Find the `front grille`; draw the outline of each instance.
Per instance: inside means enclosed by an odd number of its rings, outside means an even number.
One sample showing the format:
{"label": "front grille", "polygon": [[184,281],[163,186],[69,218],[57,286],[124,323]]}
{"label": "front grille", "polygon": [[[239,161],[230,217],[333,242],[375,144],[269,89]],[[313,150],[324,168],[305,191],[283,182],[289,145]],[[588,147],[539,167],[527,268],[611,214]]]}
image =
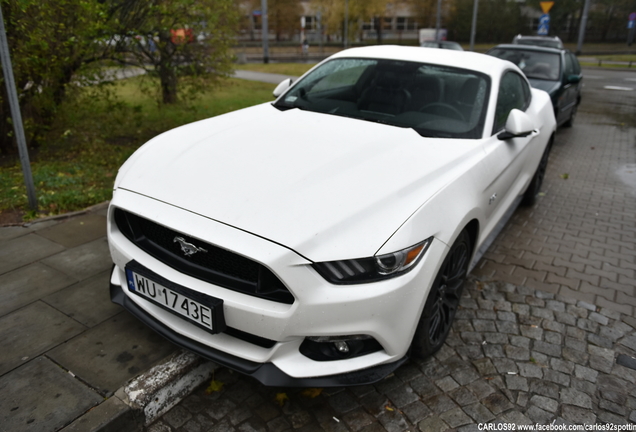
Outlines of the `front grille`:
{"label": "front grille", "polygon": [[[266,267],[254,261],[229,251],[201,241],[153,222],[149,220],[117,208],[114,215],[116,225],[125,237],[149,254],[169,266],[183,273],[232,290],[281,303],[291,304],[295,301],[293,296],[279,279]],[[174,240],[177,236],[199,248],[205,249],[207,252],[199,252],[187,257],[182,252],[180,243]]]}

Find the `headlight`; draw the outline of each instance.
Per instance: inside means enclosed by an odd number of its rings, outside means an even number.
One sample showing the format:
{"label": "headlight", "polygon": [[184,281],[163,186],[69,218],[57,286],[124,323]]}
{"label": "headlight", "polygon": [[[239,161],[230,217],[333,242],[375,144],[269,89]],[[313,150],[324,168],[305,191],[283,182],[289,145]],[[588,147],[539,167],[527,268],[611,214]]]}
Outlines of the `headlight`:
{"label": "headlight", "polygon": [[336,261],[314,263],[313,267],[328,281],[335,284],[356,284],[377,281],[394,277],[406,273],[416,265],[424,254],[431,243],[432,237],[405,249],[392,253],[372,257],[356,259]]}

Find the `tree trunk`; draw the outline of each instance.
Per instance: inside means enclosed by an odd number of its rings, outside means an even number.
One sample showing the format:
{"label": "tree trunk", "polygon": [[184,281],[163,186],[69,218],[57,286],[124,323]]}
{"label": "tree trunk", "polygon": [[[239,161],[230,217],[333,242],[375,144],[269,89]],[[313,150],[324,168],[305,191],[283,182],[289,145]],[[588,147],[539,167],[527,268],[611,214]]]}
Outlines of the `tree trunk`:
{"label": "tree trunk", "polygon": [[16,153],[17,148],[14,141],[12,124],[7,120],[11,117],[10,112],[10,108],[6,92],[6,86],[3,80],[0,79],[0,84],[1,86],[0,91],[0,154],[7,155]]}
{"label": "tree trunk", "polygon": [[383,18],[381,17],[376,17],[378,16],[374,17],[375,24],[377,37],[377,44],[380,45],[382,44],[382,32]]}
{"label": "tree trunk", "polygon": [[175,47],[171,42],[171,34],[168,32],[161,32],[159,35],[160,41],[160,45],[158,62],[156,64],[156,69],[160,79],[160,83],[162,94],[162,102],[165,104],[172,104],[177,103],[178,99],[177,92],[177,76],[173,62],[179,62],[178,54],[174,52]]}
{"label": "tree trunk", "polygon": [[168,65],[161,65],[158,67],[158,71],[160,79],[162,94],[162,100],[164,104],[173,104],[178,102],[177,91],[177,77],[173,68]]}

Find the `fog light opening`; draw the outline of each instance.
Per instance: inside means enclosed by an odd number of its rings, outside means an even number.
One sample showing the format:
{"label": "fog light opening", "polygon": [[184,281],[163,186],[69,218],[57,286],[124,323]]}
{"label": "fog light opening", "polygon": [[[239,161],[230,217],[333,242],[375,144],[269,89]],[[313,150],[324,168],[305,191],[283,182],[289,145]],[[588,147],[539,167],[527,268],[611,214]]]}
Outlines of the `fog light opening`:
{"label": "fog light opening", "polygon": [[299,348],[300,353],[309,358],[316,361],[327,361],[342,360],[361,356],[375,352],[383,349],[379,342],[372,337],[367,335],[347,335],[343,336],[319,336],[307,337],[303,342]]}
{"label": "fog light opening", "polygon": [[350,350],[348,345],[346,341],[337,341],[333,343],[338,351],[339,352],[344,354],[349,353]]}

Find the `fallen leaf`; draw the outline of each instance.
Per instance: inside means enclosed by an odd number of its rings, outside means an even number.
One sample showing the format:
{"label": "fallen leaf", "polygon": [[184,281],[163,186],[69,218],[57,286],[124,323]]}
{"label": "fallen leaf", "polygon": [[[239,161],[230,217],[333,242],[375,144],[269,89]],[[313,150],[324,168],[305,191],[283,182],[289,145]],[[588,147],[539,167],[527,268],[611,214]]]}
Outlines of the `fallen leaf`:
{"label": "fallen leaf", "polygon": [[386,410],[391,412],[396,411],[393,408],[388,405],[386,405],[385,408]]}
{"label": "fallen leaf", "polygon": [[210,384],[205,391],[206,394],[210,394],[214,392],[218,392],[222,390],[224,383],[214,380],[212,380]]}
{"label": "fallen leaf", "polygon": [[565,174],[561,174],[560,177],[563,179],[567,179],[569,178],[569,174],[567,173],[563,173]]}
{"label": "fallen leaf", "polygon": [[286,393],[277,393],[275,397],[276,402],[282,407],[286,401],[290,399]]}
{"label": "fallen leaf", "polygon": [[321,388],[309,388],[300,393],[304,396],[312,399],[318,396],[322,393],[323,389]]}

